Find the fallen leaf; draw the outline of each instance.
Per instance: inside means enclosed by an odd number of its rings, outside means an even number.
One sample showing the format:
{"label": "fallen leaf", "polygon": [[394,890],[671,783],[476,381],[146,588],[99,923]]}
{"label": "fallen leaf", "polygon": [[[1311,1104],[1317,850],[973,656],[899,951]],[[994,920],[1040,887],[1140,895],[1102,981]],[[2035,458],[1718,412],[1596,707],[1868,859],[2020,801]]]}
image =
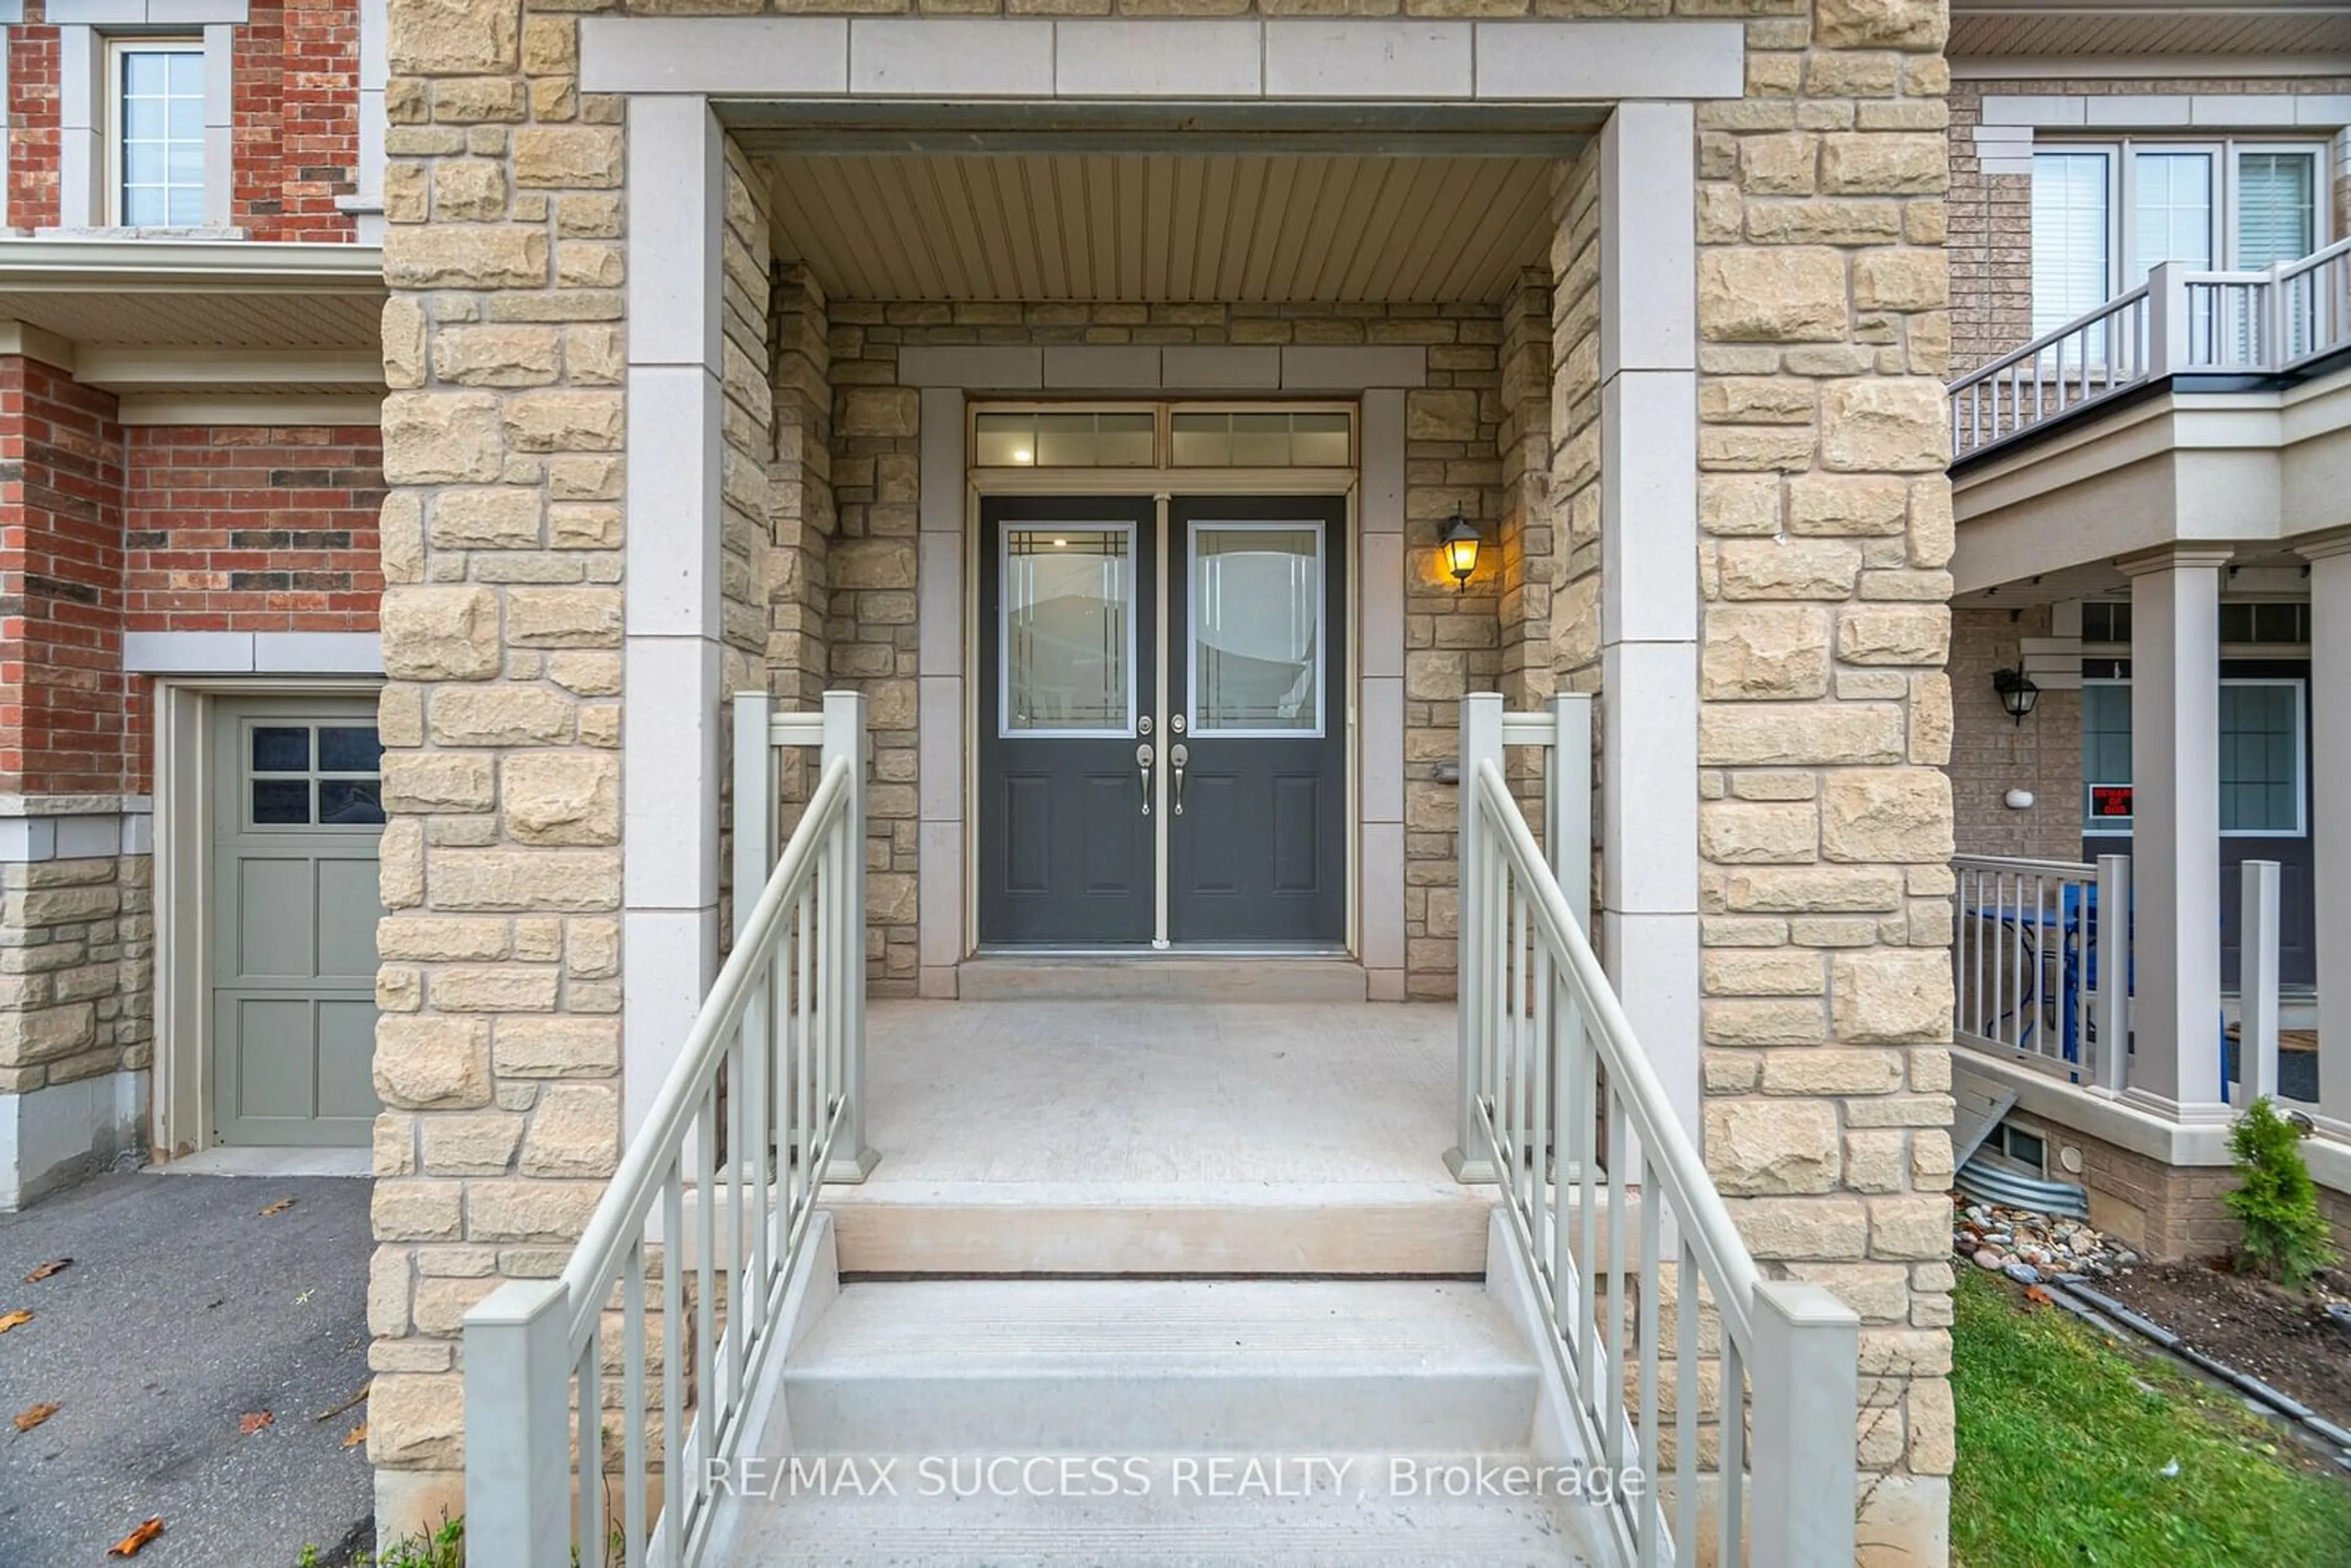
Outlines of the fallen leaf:
{"label": "fallen leaf", "polygon": [[44,1281],[70,1266],[73,1260],[69,1257],[43,1262],[31,1270],[25,1278],[25,1282],[31,1283]]}
{"label": "fallen leaf", "polygon": [[273,1217],[286,1211],[294,1206],[296,1200],[290,1197],[278,1200],[261,1208],[258,1212],[261,1217]]}
{"label": "fallen leaf", "polygon": [[164,1531],[164,1524],[161,1515],[149,1518],[120,1541],[108,1549],[107,1555],[127,1558],[133,1556]]}
{"label": "fallen leaf", "polygon": [[344,1449],[349,1449],[365,1443],[368,1436],[368,1425],[364,1421],[353,1427],[343,1438],[341,1446]]}
{"label": "fallen leaf", "polygon": [[317,1413],[311,1418],[315,1421],[321,1422],[333,1418],[367,1399],[372,1381],[362,1383],[351,1396],[335,1406]]}
{"label": "fallen leaf", "polygon": [[266,1410],[246,1413],[239,1424],[242,1434],[252,1435],[274,1425],[274,1414]]}
{"label": "fallen leaf", "polygon": [[33,1320],[35,1315],[32,1312],[24,1310],[16,1310],[0,1316],[0,1333],[5,1333]]}
{"label": "fallen leaf", "polygon": [[43,1424],[61,1407],[54,1401],[37,1404],[13,1418],[14,1425],[20,1433],[28,1432]]}
{"label": "fallen leaf", "polygon": [[2024,1298],[2030,1308],[2033,1309],[2051,1304],[2053,1299],[2048,1291],[2038,1285],[2027,1286],[2023,1292]]}

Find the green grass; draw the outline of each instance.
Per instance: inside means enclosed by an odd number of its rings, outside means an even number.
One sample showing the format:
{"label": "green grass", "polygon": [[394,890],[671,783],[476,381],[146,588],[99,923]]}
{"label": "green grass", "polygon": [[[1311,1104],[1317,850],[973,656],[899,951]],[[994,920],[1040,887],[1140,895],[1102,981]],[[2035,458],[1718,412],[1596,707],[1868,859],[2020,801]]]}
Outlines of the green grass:
{"label": "green grass", "polygon": [[2126,1353],[2058,1307],[2022,1312],[2015,1292],[1974,1271],[1966,1271],[1957,1292],[1954,1348],[1959,1466],[1953,1479],[1952,1539],[1955,1562],[1966,1568],[2351,1568],[2351,1476],[2328,1473],[2275,1427],[2168,1363]]}

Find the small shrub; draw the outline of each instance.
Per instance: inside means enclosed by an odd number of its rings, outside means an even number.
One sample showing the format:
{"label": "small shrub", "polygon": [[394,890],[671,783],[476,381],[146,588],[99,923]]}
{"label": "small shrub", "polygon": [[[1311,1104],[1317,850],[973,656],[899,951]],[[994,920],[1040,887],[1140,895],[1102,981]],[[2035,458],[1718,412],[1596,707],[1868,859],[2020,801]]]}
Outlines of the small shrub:
{"label": "small shrub", "polygon": [[373,1555],[361,1555],[358,1568],[465,1568],[464,1520],[451,1520],[444,1512],[439,1528],[427,1535],[407,1537],[389,1544]]}
{"label": "small shrub", "polygon": [[2299,1146],[2299,1131],[2265,1097],[2255,1100],[2231,1131],[2231,1152],[2241,1185],[2222,1199],[2241,1222],[2242,1235],[2237,1261],[2240,1270],[2263,1274],[2298,1290],[2314,1271],[2335,1261],[2328,1228],[2319,1208],[2315,1188]]}

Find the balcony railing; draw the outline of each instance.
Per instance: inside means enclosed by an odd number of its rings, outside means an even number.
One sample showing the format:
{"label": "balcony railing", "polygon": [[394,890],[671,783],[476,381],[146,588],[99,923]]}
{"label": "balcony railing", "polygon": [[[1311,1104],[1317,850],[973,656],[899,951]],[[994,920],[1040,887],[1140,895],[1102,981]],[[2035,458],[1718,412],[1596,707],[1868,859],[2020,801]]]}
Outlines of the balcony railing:
{"label": "balcony railing", "polygon": [[2001,446],[2050,421],[2174,375],[2287,375],[2351,348],[2351,238],[2304,257],[2258,271],[2196,271],[2173,262],[2156,267],[2147,282],[1950,383],[1952,451],[1955,461]]}

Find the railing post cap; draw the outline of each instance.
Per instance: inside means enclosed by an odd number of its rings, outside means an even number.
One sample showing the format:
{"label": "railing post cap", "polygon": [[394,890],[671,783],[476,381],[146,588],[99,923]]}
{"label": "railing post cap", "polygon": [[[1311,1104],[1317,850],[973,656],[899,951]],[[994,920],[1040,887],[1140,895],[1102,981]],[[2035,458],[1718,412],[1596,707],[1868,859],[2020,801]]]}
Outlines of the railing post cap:
{"label": "railing post cap", "polygon": [[566,1306],[567,1290],[562,1279],[515,1280],[505,1281],[466,1312],[463,1321],[465,1328],[517,1326],[528,1323]]}
{"label": "railing post cap", "polygon": [[1859,1327],[1860,1318],[1856,1312],[1825,1287],[1812,1281],[1786,1280],[1757,1281],[1756,1302],[1795,1327]]}

